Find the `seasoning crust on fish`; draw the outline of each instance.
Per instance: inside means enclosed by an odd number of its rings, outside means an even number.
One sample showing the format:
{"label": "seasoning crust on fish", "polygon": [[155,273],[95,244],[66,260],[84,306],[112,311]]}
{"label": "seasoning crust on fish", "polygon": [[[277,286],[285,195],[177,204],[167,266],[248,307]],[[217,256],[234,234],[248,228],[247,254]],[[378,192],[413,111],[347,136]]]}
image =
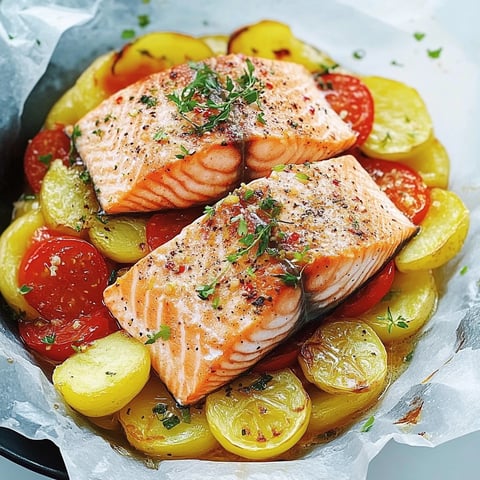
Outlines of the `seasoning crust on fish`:
{"label": "seasoning crust on fish", "polygon": [[150,253],[104,291],[104,302],[126,331],[149,346],[154,369],[179,403],[192,404],[246,370],[307,321],[326,313],[378,272],[418,229],[393,204],[351,155],[312,164],[283,166],[275,169],[269,177],[255,180],[239,188],[212,207],[208,207],[206,214],[187,227],[175,238]]}
{"label": "seasoning crust on fish", "polygon": [[[331,108],[309,72],[299,64],[232,54],[208,59],[195,66],[184,64],[149,76],[116,93],[82,118],[76,125],[75,146],[91,176],[101,207],[108,213],[151,211],[210,203],[220,198],[244,181],[267,175],[273,165],[280,164],[297,164],[329,158],[346,150],[356,141],[355,133]],[[209,101],[218,106],[238,94],[238,98],[226,107],[202,109],[198,105]],[[192,97],[193,81],[199,82],[199,74],[204,81]],[[213,116],[221,114],[225,117],[207,127]],[[207,96],[199,94],[216,81]],[[181,109],[188,107],[191,100],[193,110],[187,114]]]}

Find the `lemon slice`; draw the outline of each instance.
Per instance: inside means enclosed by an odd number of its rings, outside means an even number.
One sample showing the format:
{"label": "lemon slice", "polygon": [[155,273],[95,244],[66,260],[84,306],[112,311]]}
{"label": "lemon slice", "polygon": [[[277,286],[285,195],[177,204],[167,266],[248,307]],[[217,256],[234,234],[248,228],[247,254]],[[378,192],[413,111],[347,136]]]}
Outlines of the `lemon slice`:
{"label": "lemon slice", "polygon": [[384,381],[387,371],[387,354],[384,346],[380,339],[373,329],[364,323],[351,320],[339,320],[325,323],[321,325],[302,347],[299,362],[307,379],[323,390],[330,393],[365,392],[375,388]]}
{"label": "lemon slice", "polygon": [[209,395],[206,401],[206,412],[211,431],[221,445],[228,451],[246,458],[260,460],[275,457],[286,451],[297,443],[307,429],[311,412],[311,401],[299,379],[288,368],[269,374],[252,374],[241,377],[224,388]]}

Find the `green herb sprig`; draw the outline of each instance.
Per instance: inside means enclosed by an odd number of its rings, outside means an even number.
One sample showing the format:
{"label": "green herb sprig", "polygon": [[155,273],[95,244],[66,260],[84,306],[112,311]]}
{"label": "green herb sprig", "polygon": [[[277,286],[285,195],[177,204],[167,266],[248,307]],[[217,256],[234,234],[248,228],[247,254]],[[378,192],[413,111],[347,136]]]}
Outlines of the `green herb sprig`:
{"label": "green herb sprig", "polygon": [[[234,104],[243,101],[249,104],[256,103],[260,109],[260,96],[264,87],[254,74],[254,64],[247,58],[244,73],[235,82],[230,76],[226,76],[223,82],[218,73],[204,63],[190,63],[190,67],[196,72],[194,79],[181,92],[169,94],[167,98],[176,104],[178,111],[183,118],[193,126],[195,132],[200,135],[210,131],[229,118]],[[207,119],[205,123],[198,123],[190,116],[192,112],[208,114]],[[266,122],[261,112],[257,118],[261,123]]]}

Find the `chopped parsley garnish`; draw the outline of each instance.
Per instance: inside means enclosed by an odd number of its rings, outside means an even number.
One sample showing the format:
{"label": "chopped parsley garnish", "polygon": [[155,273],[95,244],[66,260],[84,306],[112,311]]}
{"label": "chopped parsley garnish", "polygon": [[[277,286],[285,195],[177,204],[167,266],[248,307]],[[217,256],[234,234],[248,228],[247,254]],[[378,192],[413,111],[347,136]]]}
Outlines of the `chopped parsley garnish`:
{"label": "chopped parsley garnish", "polygon": [[147,345],[155,343],[158,339],[167,340],[169,339],[171,334],[171,330],[169,326],[167,325],[161,325],[160,330],[152,334],[148,333],[147,336],[148,340],[145,341],[144,344]]}
{"label": "chopped parsley garnish", "polygon": [[142,15],[138,15],[137,20],[138,18],[138,23],[139,27],[143,28],[149,25],[150,23],[150,19],[149,15],[143,14]]}
{"label": "chopped parsley garnish", "polygon": [[[157,416],[167,430],[169,430],[174,427],[180,423],[180,418],[176,415],[168,410],[167,404],[163,403],[157,403],[152,409],[152,413]],[[188,423],[190,422],[185,422]]]}
{"label": "chopped parsley garnish", "polygon": [[288,273],[275,275],[276,277],[281,279],[285,285],[289,286],[293,286],[295,287],[300,283],[301,279],[301,274],[295,274],[288,272],[286,272]]}
{"label": "chopped parsley garnish", "polygon": [[144,104],[148,107],[151,108],[157,105],[158,101],[158,99],[157,98],[150,95],[142,95],[140,98],[140,102]]}
{"label": "chopped parsley garnish", "polygon": [[199,297],[204,300],[208,299],[215,291],[215,290],[218,280],[216,277],[213,281],[207,284],[197,285],[195,289]]}
{"label": "chopped parsley garnish", "polygon": [[78,125],[75,125],[73,128],[70,140],[69,158],[70,164],[74,164],[76,160],[76,154],[75,143],[76,139],[82,135],[82,133]]}
{"label": "chopped parsley garnish", "polygon": [[204,213],[208,218],[212,218],[214,216],[215,212],[215,208],[214,206],[210,206],[206,205],[204,209]]}
{"label": "chopped parsley garnish", "polygon": [[27,294],[33,290],[33,287],[30,286],[25,284],[18,288],[18,292],[23,295]]}
{"label": "chopped parsley garnish", "polygon": [[363,433],[370,431],[373,426],[375,421],[375,418],[372,414],[366,421],[361,428],[360,432],[361,431]]}
{"label": "chopped parsley garnish", "polygon": [[39,155],[38,160],[43,164],[47,166],[49,166],[53,158],[53,154],[49,153],[44,155]]}
{"label": "chopped parsley garnish", "polygon": [[442,47],[440,47],[440,48],[432,50],[433,49],[427,49],[427,53],[430,58],[435,59],[439,58],[441,54],[442,50]]}
{"label": "chopped parsley garnish", "polygon": [[353,58],[359,60],[364,58],[366,54],[366,52],[362,49],[356,49],[352,54]]}
{"label": "chopped parsley garnish", "polygon": [[[234,104],[243,101],[248,104],[256,103],[261,109],[259,98],[263,90],[261,82],[254,76],[254,64],[247,58],[244,73],[236,81],[229,76],[222,79],[217,72],[204,63],[190,63],[190,67],[196,72],[194,80],[181,91],[170,94],[166,97],[176,104],[179,113],[193,128],[196,133],[200,135],[210,131],[229,118]],[[201,118],[208,117],[204,123],[198,123],[192,112],[199,114]],[[263,115],[259,114],[257,120],[264,121]]]}
{"label": "chopped parsley garnish", "polygon": [[121,37],[126,40],[134,38],[136,34],[135,35],[135,30],[131,29],[126,29],[122,31]]}
{"label": "chopped parsley garnish", "polygon": [[461,268],[459,273],[461,274],[459,275],[464,275],[466,274],[468,270],[468,266],[464,265],[466,266],[464,266]]}
{"label": "chopped parsley garnish", "polygon": [[426,35],[425,33],[421,32],[414,32],[413,37],[414,35],[415,40],[420,41],[424,39]]}
{"label": "chopped parsley garnish", "polygon": [[55,343],[56,338],[56,334],[54,333],[52,333],[52,334],[44,336],[41,340],[41,341],[43,344],[52,345]]}
{"label": "chopped parsley garnish", "polygon": [[153,137],[152,137],[154,141],[158,141],[159,142],[168,138],[168,135],[164,130],[160,129],[154,133]]}
{"label": "chopped parsley garnish", "polygon": [[239,391],[245,393],[249,394],[252,390],[255,391],[262,391],[266,389],[268,384],[273,378],[273,376],[268,374],[264,373],[256,380],[249,385],[242,387],[239,388]]}

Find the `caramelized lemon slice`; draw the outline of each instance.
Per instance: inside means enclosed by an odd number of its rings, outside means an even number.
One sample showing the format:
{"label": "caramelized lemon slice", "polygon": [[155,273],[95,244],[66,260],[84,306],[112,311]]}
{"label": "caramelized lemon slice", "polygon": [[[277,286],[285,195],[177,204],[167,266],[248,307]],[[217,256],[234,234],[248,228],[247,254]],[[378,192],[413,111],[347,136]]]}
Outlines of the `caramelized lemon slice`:
{"label": "caramelized lemon slice", "polygon": [[297,443],[303,435],[308,425],[311,411],[311,402],[299,379],[288,368],[269,374],[252,374],[241,377],[222,389],[209,395],[206,401],[207,418],[212,432],[222,446],[228,451],[246,458],[259,460],[275,457],[286,451]]}

